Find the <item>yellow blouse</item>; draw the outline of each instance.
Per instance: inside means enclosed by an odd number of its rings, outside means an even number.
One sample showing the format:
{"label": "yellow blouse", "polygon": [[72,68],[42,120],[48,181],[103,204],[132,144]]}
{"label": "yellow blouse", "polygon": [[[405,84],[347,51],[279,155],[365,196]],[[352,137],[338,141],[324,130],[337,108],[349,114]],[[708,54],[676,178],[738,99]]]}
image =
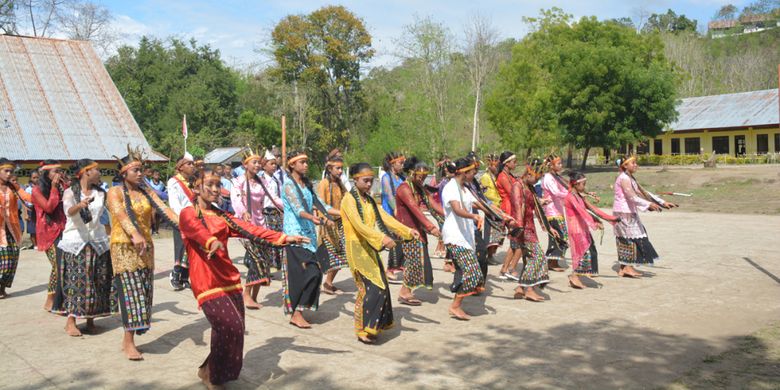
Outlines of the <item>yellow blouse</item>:
{"label": "yellow blouse", "polygon": [[[134,232],[138,231],[128,216],[125,206],[123,189],[121,185],[110,188],[107,194],[107,207],[111,217],[111,233],[110,238],[112,263],[114,274],[125,272],[131,272],[143,268],[154,269],[154,259],[153,240],[151,234],[151,222],[154,209],[147,198],[139,192],[133,191],[129,192],[131,207],[135,214],[140,233],[147,242],[148,248],[144,256],[140,256],[132,244],[132,236]],[[151,199],[166,212],[166,216],[178,224],[178,218],[154,193],[150,191]]]}
{"label": "yellow blouse", "polygon": [[[360,198],[361,206],[364,217],[360,216],[355,198],[350,194],[346,194],[342,200],[340,211],[344,228],[346,251],[348,263],[353,274],[358,273],[367,278],[374,284],[382,289],[386,288],[378,263],[380,261],[378,251],[382,250],[382,240],[385,235],[380,231],[376,224],[377,219],[372,205],[364,198]],[[402,238],[408,240],[412,238],[411,233],[412,229],[406,226],[385,212],[380,206],[378,210],[387,228]]]}
{"label": "yellow blouse", "polygon": [[480,179],[480,183],[485,189],[485,196],[492,202],[495,207],[500,207],[501,202],[501,198],[497,190],[496,185],[496,181],[493,177],[489,170],[482,175]]}
{"label": "yellow blouse", "polygon": [[[327,179],[323,179],[318,184],[316,189],[318,197],[330,206],[338,210],[340,207],[343,195],[338,184],[334,183]],[[335,247],[340,247],[340,230],[339,225],[341,221],[337,221],[331,228],[326,225],[320,225],[318,237],[318,245],[322,243],[322,240],[327,240]],[[320,211],[315,211],[317,215],[321,215]]]}

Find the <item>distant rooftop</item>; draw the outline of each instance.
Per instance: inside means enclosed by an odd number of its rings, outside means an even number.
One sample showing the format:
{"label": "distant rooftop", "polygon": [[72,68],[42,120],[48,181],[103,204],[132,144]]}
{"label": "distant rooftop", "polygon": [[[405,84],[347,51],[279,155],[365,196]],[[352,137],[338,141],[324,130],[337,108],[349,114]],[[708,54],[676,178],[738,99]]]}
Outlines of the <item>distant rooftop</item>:
{"label": "distant rooftop", "polygon": [[127,153],[127,146],[142,146],[151,161],[167,161],[166,157],[153,151],[101,61],[89,42],[0,35],[0,134],[5,142],[0,143],[0,156],[19,161],[39,161],[45,159],[71,161],[86,158],[101,161],[113,160],[112,154],[123,158]]}
{"label": "distant rooftop", "polygon": [[[227,162],[234,158],[246,148],[244,147],[223,147],[221,148],[217,148],[208,153],[204,158],[204,162],[207,164],[217,164]],[[240,158],[235,161],[240,161]]]}
{"label": "distant rooftop", "polygon": [[684,98],[677,108],[679,116],[676,122],[670,124],[669,128],[675,131],[754,127],[780,126],[780,103],[778,97],[778,89],[769,89],[749,92]]}

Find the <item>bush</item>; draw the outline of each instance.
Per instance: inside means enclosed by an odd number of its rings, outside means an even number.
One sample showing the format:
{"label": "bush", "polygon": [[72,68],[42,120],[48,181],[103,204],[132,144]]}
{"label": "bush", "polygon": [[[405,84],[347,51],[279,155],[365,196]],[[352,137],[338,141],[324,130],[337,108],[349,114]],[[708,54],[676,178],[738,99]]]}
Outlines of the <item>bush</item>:
{"label": "bush", "polygon": [[[710,158],[710,153],[693,155],[641,155],[637,156],[637,160],[640,165],[692,165],[701,164]],[[739,157],[723,154],[717,156],[716,160],[718,164],[731,165],[760,164],[772,164],[780,162],[780,154],[772,153],[773,154],[759,155],[756,154]]]}

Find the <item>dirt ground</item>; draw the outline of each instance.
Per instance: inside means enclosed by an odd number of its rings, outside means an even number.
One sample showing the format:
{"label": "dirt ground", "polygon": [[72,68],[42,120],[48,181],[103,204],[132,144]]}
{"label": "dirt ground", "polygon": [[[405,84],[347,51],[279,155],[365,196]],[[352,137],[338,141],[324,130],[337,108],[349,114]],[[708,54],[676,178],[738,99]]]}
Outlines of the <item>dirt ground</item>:
{"label": "dirt ground", "polygon": [[[433,290],[418,290],[417,294],[425,303],[420,308],[394,304],[395,328],[383,333],[379,345],[367,346],[356,342],[353,329],[354,285],[346,271],[338,275],[336,285],[348,292],[340,296],[322,296],[318,313],[307,313],[315,328],[307,331],[291,327],[282,313],[279,280],[261,291],[262,310],[247,312],[244,366],[240,379],[227,388],[239,389],[270,388],[426,388],[779,388],[780,260],[776,238],[780,236],[780,216],[692,213],[676,211],[643,215],[652,240],[663,260],[641,280],[620,279],[614,274],[615,246],[610,226],[599,246],[601,277],[594,279],[587,290],[575,291],[565,283],[566,274],[555,273],[545,293],[550,301],[538,303],[511,299],[515,284],[498,280],[496,267],[491,267],[486,295],[466,299],[465,309],[475,317],[467,323],[450,319],[446,312],[453,294],[447,289],[453,275],[441,271],[442,260],[433,258],[435,282]],[[68,338],[63,331],[65,319],[42,311],[49,265],[42,253],[24,250],[10,298],[0,301],[0,389],[70,389],[93,388],[202,389],[194,372],[208,353],[210,327],[189,291],[173,292],[167,282],[172,250],[171,238],[156,240],[156,274],[152,330],[137,339],[146,361],[127,362],[120,351],[121,323],[117,317],[98,319],[99,334]],[[233,241],[229,249],[237,262],[244,251]],[[397,298],[398,285],[390,288]]]}
{"label": "dirt ground", "polygon": [[[780,215],[780,165],[721,166],[713,169],[707,169],[700,167],[661,167],[653,166],[641,167],[635,176],[642,186],[653,192],[675,192],[692,194],[692,197],[672,196],[662,196],[668,200],[680,204],[684,212],[706,212],[740,214],[755,214]],[[613,195],[613,186],[616,176],[615,169],[586,171],[589,190],[597,192],[602,198],[602,205],[611,206]]]}

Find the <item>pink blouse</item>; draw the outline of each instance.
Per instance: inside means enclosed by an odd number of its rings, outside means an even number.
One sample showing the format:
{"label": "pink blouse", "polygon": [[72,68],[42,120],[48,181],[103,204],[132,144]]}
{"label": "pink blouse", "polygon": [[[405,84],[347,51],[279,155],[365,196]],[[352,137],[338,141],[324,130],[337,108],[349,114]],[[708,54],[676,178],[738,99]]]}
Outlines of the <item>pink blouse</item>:
{"label": "pink blouse", "polygon": [[[251,211],[251,217],[249,222],[256,226],[265,226],[264,213],[264,206],[266,197],[269,197],[281,209],[282,205],[280,200],[273,194],[266,194],[261,184],[258,181],[254,180],[249,183]],[[231,190],[231,203],[237,218],[241,219],[248,209],[247,204],[246,175],[237,177]],[[262,178],[257,179],[262,181]]]}
{"label": "pink blouse", "polygon": [[542,180],[543,198],[552,200],[553,201],[544,205],[544,212],[547,217],[555,217],[564,216],[564,201],[568,193],[568,189],[555,178],[550,172],[544,175]]}
{"label": "pink blouse", "polygon": [[630,178],[626,172],[621,172],[617,178],[614,185],[614,194],[613,213],[631,213],[635,214],[639,211],[645,211],[650,207],[650,202],[638,195],[639,190],[635,182]]}

